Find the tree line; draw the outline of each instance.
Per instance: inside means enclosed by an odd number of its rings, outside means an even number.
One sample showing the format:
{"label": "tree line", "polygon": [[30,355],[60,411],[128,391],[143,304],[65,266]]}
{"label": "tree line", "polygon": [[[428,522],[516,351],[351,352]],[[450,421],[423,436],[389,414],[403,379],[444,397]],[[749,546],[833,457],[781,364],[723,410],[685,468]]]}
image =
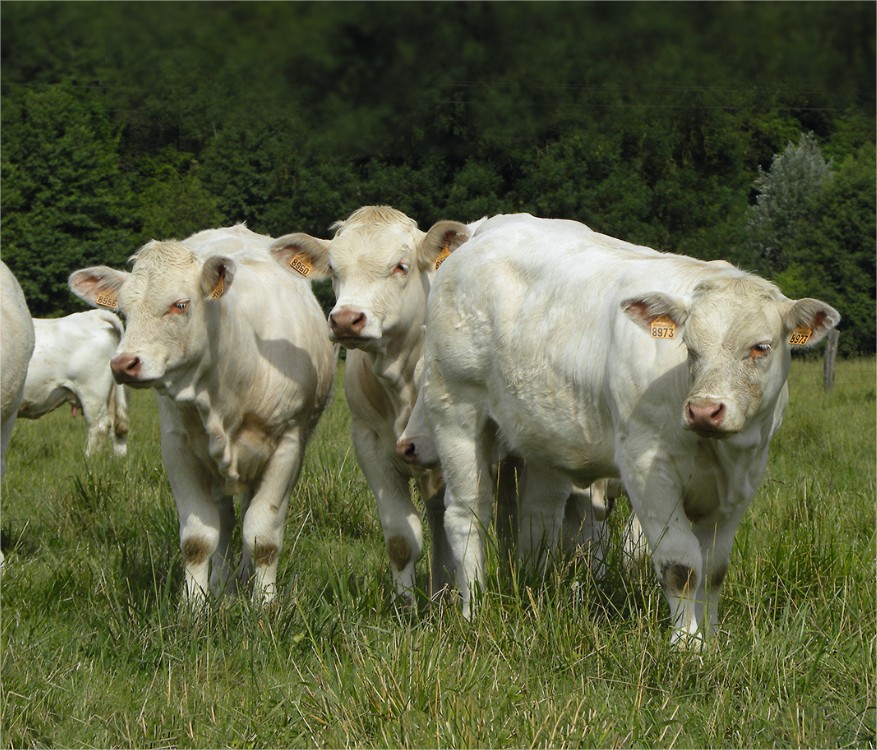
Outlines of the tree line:
{"label": "tree line", "polygon": [[[470,221],[485,215],[517,211],[578,220],[601,232],[668,251],[728,260],[773,279],[790,296],[818,296],[842,312],[841,353],[875,352],[875,7],[873,3],[533,3],[529,2],[327,3],[52,3],[11,1],[2,6],[2,256],[21,282],[35,317],[62,315],[82,307],[65,288],[73,268],[98,263],[119,266],[149,238],[182,238],[200,229],[241,221],[270,236],[298,230],[328,237],[328,226],[365,203],[392,204],[426,226],[443,217]],[[320,287],[322,302],[329,305],[332,290]]]}

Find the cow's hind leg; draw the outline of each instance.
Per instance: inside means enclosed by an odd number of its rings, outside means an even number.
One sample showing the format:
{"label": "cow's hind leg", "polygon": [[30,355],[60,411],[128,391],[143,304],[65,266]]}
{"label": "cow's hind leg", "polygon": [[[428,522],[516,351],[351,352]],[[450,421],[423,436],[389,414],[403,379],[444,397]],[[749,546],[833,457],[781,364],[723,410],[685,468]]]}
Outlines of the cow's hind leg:
{"label": "cow's hind leg", "polygon": [[456,581],[461,597],[464,617],[472,617],[472,593],[484,582],[484,533],[491,519],[494,485],[490,469],[490,452],[491,440],[488,432],[486,416],[473,404],[459,402],[450,405],[445,404],[441,410],[431,414],[434,435],[446,482],[445,510],[445,526],[455,565]]}
{"label": "cow's hind leg", "polygon": [[112,422],[107,408],[107,404],[100,399],[95,399],[84,393],[73,394],[82,406],[83,415],[87,425],[87,442],[85,455],[89,456],[102,449],[109,441],[112,428]]}

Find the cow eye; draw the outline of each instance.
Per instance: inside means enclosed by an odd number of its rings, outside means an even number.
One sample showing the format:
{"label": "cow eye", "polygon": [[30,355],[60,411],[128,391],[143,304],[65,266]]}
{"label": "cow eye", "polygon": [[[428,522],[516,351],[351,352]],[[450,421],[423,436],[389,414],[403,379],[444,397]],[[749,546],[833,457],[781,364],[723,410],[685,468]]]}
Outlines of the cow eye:
{"label": "cow eye", "polygon": [[178,300],[172,304],[168,310],[168,314],[181,314],[187,312],[189,308],[190,302],[189,300]]}
{"label": "cow eye", "polygon": [[771,344],[767,342],[762,342],[750,347],[749,358],[756,359],[764,357],[772,350]]}
{"label": "cow eye", "polygon": [[393,274],[398,275],[405,275],[408,273],[409,267],[408,263],[405,261],[400,261],[393,269]]}

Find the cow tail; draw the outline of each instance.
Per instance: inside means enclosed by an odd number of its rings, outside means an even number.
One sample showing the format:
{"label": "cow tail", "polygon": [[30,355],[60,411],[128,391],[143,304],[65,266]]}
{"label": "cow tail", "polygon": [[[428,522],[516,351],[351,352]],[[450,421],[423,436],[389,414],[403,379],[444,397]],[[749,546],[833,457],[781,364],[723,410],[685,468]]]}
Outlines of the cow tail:
{"label": "cow tail", "polygon": [[115,314],[108,310],[98,309],[99,316],[102,320],[110,325],[115,331],[119,341],[124,333],[124,326],[120,318]]}

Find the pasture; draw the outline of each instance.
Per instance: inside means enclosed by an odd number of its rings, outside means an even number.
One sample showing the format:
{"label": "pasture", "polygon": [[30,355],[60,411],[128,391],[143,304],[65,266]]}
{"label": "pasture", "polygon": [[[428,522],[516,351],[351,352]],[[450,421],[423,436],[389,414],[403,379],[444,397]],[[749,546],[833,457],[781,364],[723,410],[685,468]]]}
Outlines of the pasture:
{"label": "pasture", "polygon": [[[875,360],[840,361],[833,391],[823,392],[821,361],[794,361],[790,380],[791,400],[764,482],[738,533],[720,610],[722,630],[700,654],[674,651],[669,645],[666,604],[651,575],[640,578],[621,565],[620,539],[626,507],[615,508],[607,578],[595,583],[579,559],[558,560],[542,582],[509,571],[492,547],[487,592],[472,624],[451,607],[398,611],[391,604],[392,583],[374,504],[352,452],[340,366],[334,403],[318,427],[290,507],[278,579],[279,602],[263,612],[244,599],[227,598],[197,619],[178,607],[182,578],[176,512],[160,460],[154,393],[132,391],[129,451],[124,461],[105,454],[84,459],[85,424],[63,408],[36,422],[17,422],[2,490],[2,534],[7,563],[2,579],[2,743],[3,747],[875,747],[875,601]],[[420,560],[418,580],[427,585],[427,561]]]}

